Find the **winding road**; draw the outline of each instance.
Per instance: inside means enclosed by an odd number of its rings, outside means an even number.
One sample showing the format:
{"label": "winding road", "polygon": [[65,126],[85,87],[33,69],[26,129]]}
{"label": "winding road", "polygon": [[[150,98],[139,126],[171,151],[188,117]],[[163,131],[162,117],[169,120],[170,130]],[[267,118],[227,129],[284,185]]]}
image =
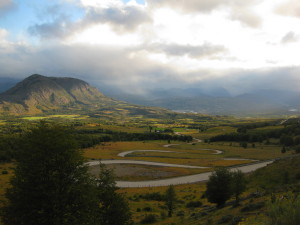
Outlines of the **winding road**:
{"label": "winding road", "polygon": [[[184,176],[172,178],[158,180],[142,181],[117,181],[116,183],[118,187],[124,187],[122,188],[129,187],[127,188],[142,187],[150,187],[163,186],[174,185],[192,183],[198,182],[207,181],[212,173],[213,172],[205,172],[207,173],[203,173],[192,175]],[[246,173],[254,171],[257,169],[264,167],[269,164],[273,162],[274,161],[269,161],[265,162],[262,162],[249,165],[239,166],[230,169],[233,170],[240,170],[244,173]]]}
{"label": "winding road", "polygon": [[[150,187],[163,186],[183,184],[199,182],[207,181],[212,172],[207,172],[198,174],[162,179],[158,180],[138,181],[116,181],[116,186],[123,188],[127,187],[131,188],[138,187]],[[186,165],[165,163],[137,160],[101,160],[101,163],[106,164],[134,164],[145,165],[160,166],[171,167],[192,168],[208,168],[210,167],[205,167]],[[262,162],[256,160],[252,160],[254,162],[246,165],[242,165],[231,167],[230,170],[240,170],[245,173],[251,172],[263,167],[273,162],[275,160],[271,160]],[[126,156],[135,152],[152,152],[181,153],[179,152],[163,150],[131,150],[133,151],[128,151],[117,154],[121,157],[126,157]],[[206,150],[213,151],[212,155],[213,154],[222,154],[223,152],[219,150],[211,149],[199,149],[202,150]],[[91,166],[99,165],[100,161],[93,161],[86,163]],[[225,158],[222,160],[250,160],[250,159]],[[174,144],[164,145],[164,147],[169,147]]]}

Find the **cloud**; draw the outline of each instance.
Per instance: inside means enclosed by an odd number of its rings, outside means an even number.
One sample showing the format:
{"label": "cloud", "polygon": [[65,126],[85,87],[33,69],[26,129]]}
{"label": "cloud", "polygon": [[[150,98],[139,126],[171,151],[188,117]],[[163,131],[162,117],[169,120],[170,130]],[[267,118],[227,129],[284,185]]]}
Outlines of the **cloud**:
{"label": "cloud", "polygon": [[29,34],[37,36],[43,39],[61,39],[66,38],[76,33],[79,33],[92,26],[103,24],[107,24],[116,32],[120,33],[133,32],[142,24],[151,22],[151,19],[142,6],[121,4],[114,4],[109,7],[101,7],[92,5],[82,6],[84,10],[84,14],[81,18],[76,20],[72,19],[70,15],[59,11],[62,11],[59,6],[52,7],[47,9],[47,14],[53,15],[53,19],[47,22],[36,24],[28,28]]}
{"label": "cloud", "polygon": [[112,26],[116,31],[123,32],[129,32],[133,31],[138,28],[138,26],[144,23],[148,23],[152,21],[150,17],[142,7],[131,5],[124,5],[120,7],[101,8],[95,7],[90,7],[87,9],[87,13],[85,17],[82,22],[87,25],[100,23],[104,24],[108,24]]}
{"label": "cloud", "polygon": [[183,13],[193,14],[206,13],[210,13],[214,11],[222,9],[229,12],[229,18],[232,20],[236,20],[247,26],[255,28],[260,26],[262,22],[262,18],[258,14],[254,12],[253,7],[257,5],[261,1],[257,0],[249,0],[245,1],[235,0],[200,0],[202,1],[196,0],[148,0],[149,5],[154,8],[165,7],[171,8],[179,11]]}
{"label": "cloud", "polygon": [[[300,84],[300,79],[298,75],[300,72],[300,67],[288,67],[280,68],[248,70],[236,69],[218,70],[213,68],[207,69],[201,69],[191,72],[178,70],[172,65],[153,61],[134,49],[125,49],[97,46],[73,45],[74,46],[58,45],[34,48],[26,45],[7,43],[2,43],[0,46],[1,50],[6,46],[6,50],[0,52],[0,77],[23,78],[31,74],[38,73],[48,76],[63,76],[76,77],[87,81],[94,86],[114,90],[121,90],[133,94],[146,92],[158,88],[168,89],[172,88],[205,87],[224,87],[233,94],[240,94],[257,89],[280,89],[293,90],[297,91]],[[181,46],[178,54],[185,54],[191,50],[189,47],[185,48]],[[174,51],[174,46],[169,46],[171,50],[166,51]]]}
{"label": "cloud", "polygon": [[13,1],[11,0],[1,0],[0,3],[0,17],[15,7],[15,5]]}
{"label": "cloud", "polygon": [[173,8],[179,10],[183,12],[189,13],[210,12],[215,9],[229,2],[228,0],[201,0],[203,1],[195,0],[187,0],[189,1],[181,0],[148,0],[149,5],[153,7],[159,8],[160,7],[168,7]]}
{"label": "cloud", "polygon": [[6,40],[8,33],[8,31],[4,29],[1,29],[0,27],[0,43]]}
{"label": "cloud", "polygon": [[210,58],[221,54],[227,52],[227,50],[224,46],[218,45],[213,45],[209,43],[204,43],[203,45],[195,46],[189,45],[169,44],[153,44],[145,48],[151,51],[165,53],[166,55],[173,56],[187,56],[191,58],[199,58],[197,59],[206,58]]}
{"label": "cloud", "polygon": [[72,31],[75,24],[66,16],[61,15],[53,20],[54,21],[34,25],[28,28],[29,33],[32,35],[37,36],[43,39],[59,39],[67,37]]}
{"label": "cloud", "polygon": [[297,35],[292,31],[289,32],[282,37],[281,42],[283,44],[285,44],[293,42],[297,42],[299,40],[299,36]]}
{"label": "cloud", "polygon": [[231,12],[230,18],[233,20],[236,20],[241,22],[241,23],[253,28],[255,28],[260,27],[260,26],[262,22],[262,18],[252,10],[250,9],[238,8],[234,7]]}
{"label": "cloud", "polygon": [[300,5],[298,0],[289,0],[288,2],[284,3],[276,8],[275,11],[276,12],[279,14],[287,16],[298,17],[300,17]]}

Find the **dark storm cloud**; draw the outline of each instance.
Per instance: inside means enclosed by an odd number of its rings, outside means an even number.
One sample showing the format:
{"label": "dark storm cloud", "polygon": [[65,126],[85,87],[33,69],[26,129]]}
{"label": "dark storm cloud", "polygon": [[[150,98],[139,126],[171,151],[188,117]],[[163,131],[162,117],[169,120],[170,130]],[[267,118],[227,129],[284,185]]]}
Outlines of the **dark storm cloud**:
{"label": "dark storm cloud", "polygon": [[162,52],[168,55],[175,56],[188,56],[191,58],[208,58],[216,56],[226,52],[227,50],[224,46],[218,45],[213,45],[209,43],[204,43],[203,45],[197,46],[188,45],[168,44],[154,44],[150,45],[147,49],[151,51],[158,52]]}
{"label": "dark storm cloud", "polygon": [[167,7],[175,9],[180,11],[184,13],[210,13],[215,10],[222,8],[228,9],[229,15],[229,19],[238,21],[247,26],[255,28],[260,26],[262,22],[262,18],[253,11],[252,7],[259,3],[259,0],[249,0],[245,1],[237,0],[200,0],[202,1],[196,0],[148,0],[149,5],[154,8],[159,7]]}

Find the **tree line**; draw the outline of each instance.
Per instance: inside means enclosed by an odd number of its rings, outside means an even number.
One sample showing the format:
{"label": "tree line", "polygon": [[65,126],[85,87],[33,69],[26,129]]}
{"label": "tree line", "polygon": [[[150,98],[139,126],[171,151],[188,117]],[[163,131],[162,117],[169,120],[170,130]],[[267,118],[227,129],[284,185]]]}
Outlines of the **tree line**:
{"label": "tree line", "polygon": [[[99,128],[101,129],[94,129],[90,130],[82,129],[69,129],[69,133],[73,135],[77,141],[79,148],[88,148],[100,144],[104,142],[127,141],[138,141],[157,140],[178,141],[187,142],[191,142],[193,138],[191,136],[183,135],[178,135],[163,133],[152,132],[138,133],[131,133],[115,131],[108,130]],[[18,151],[15,146],[15,144],[20,135],[25,131],[19,131],[16,133],[8,133],[0,135],[0,162],[10,161],[15,158],[16,151]]]}
{"label": "tree line", "polygon": [[209,141],[212,142],[224,141],[245,142],[250,142],[250,143],[267,141],[272,138],[279,140],[279,144],[286,146],[293,146],[300,145],[300,125],[297,120],[294,123],[286,125],[282,128],[275,129],[255,130],[254,129],[263,125],[254,125],[242,126],[237,129],[237,132],[230,133],[218,135],[210,138]]}

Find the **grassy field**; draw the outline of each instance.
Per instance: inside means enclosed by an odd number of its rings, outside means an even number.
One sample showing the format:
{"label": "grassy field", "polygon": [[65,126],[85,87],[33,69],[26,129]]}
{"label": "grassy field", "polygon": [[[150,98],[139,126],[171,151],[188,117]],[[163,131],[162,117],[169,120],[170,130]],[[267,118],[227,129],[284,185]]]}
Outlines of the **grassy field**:
{"label": "grassy field", "polygon": [[4,163],[0,164],[0,207],[1,207],[5,198],[4,193],[5,195],[5,191],[9,186],[10,185],[9,182],[11,177],[13,173],[13,166],[15,166],[11,163]]}
{"label": "grassy field", "polygon": [[[203,140],[203,142],[188,143],[171,141],[172,146],[164,147],[169,141],[150,141],[104,142],[89,148],[83,149],[82,153],[87,161],[102,159],[126,159],[210,167],[206,169],[194,169],[167,167],[139,165],[108,165],[115,170],[117,180],[125,180],[134,181],[166,178],[193,174],[210,171],[219,166],[233,166],[253,162],[252,160],[263,160],[277,158],[293,154],[293,150],[282,154],[278,139],[270,139],[268,145],[264,142],[248,143],[247,148],[242,148],[239,142],[223,142],[205,143],[204,140],[220,134],[237,132],[237,126],[254,122],[266,122],[271,121],[266,119],[239,119],[228,117],[215,117],[211,119],[201,119],[181,118],[174,120],[145,119],[139,116],[125,119],[121,121],[111,120],[104,121],[84,115],[72,114],[68,115],[52,115],[29,117],[0,119],[0,128],[8,127],[18,131],[43,119],[53,121],[72,126],[76,130],[92,131],[99,129],[109,130],[115,132],[140,133],[149,132],[150,127],[161,132],[165,129],[171,129],[176,133],[184,135],[190,135],[195,138]],[[194,224],[216,224],[226,215],[249,217],[259,220],[261,214],[265,209],[241,212],[243,207],[270,200],[270,196],[263,196],[256,198],[247,198],[257,190],[252,188],[243,194],[244,199],[241,206],[235,207],[229,205],[217,211],[205,198],[201,198],[205,190],[205,183],[177,185],[175,188],[178,199],[174,217],[168,219],[166,208],[163,201],[147,200],[143,196],[150,193],[158,193],[162,196],[168,187],[126,188],[117,190],[128,198],[134,221],[138,224],[147,215],[152,214],[156,216],[157,222],[152,224],[179,224],[183,225]],[[13,164],[1,164],[0,165],[0,205],[4,199],[5,188],[9,187],[9,180],[13,173]],[[133,150],[165,150],[174,152],[135,152],[123,157],[118,156],[119,153]],[[283,129],[282,125],[255,128],[249,132],[265,131]],[[193,201],[201,202],[201,207],[188,208],[187,204]],[[90,168],[91,174],[97,174],[99,167]],[[213,150],[220,150],[222,154],[215,154]],[[198,130],[203,126],[207,126],[206,130]],[[272,171],[268,176],[272,176]]]}

